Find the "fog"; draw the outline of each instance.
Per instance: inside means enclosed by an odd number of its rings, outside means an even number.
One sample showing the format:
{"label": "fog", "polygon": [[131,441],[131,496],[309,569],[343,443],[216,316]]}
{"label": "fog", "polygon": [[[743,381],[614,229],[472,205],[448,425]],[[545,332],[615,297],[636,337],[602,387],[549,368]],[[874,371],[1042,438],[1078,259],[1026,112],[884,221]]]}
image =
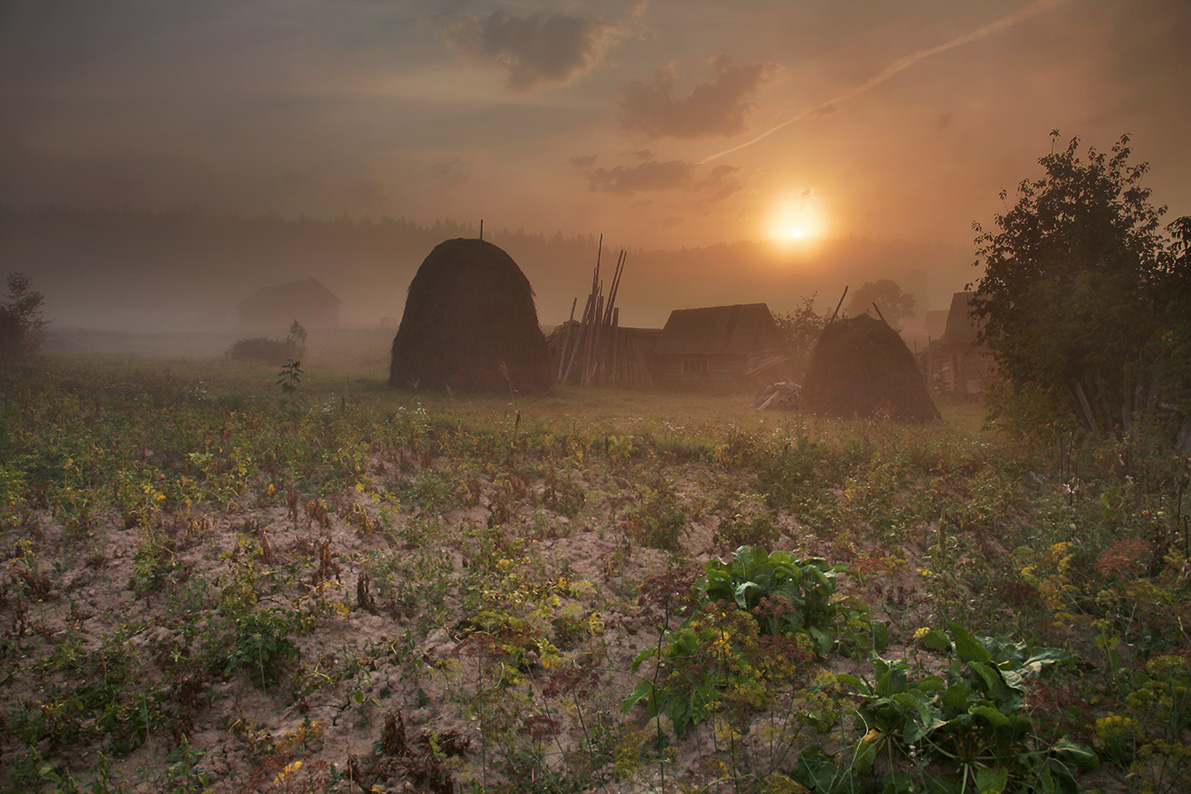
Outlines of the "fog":
{"label": "fog", "polygon": [[[334,327],[344,332],[393,329],[402,314],[407,286],[426,254],[446,238],[479,235],[478,225],[443,223],[427,227],[400,219],[319,221],[258,217],[214,216],[195,211],[163,213],[127,211],[46,209],[30,211],[0,210],[0,260],[18,266],[46,298],[44,313],[56,333],[79,329],[115,332],[91,337],[93,345],[112,350],[144,344],[128,334],[206,334],[212,341],[255,333],[284,337],[288,319],[269,326],[241,320],[236,307],[259,288],[314,278],[341,301]],[[892,278],[916,297],[919,323],[927,309],[947,308],[951,295],[976,275],[969,251],[944,245],[851,239],[817,241],[797,249],[745,242],[674,251],[629,249],[619,301],[622,326],[660,327],[672,309],[735,303],[766,302],[775,313],[793,310],[805,296],[815,295],[826,311],[844,288],[879,278]],[[486,228],[484,237],[508,251],[534,286],[540,322],[550,327],[567,319],[574,298],[586,296],[598,254],[610,267],[619,249],[611,234],[601,245],[598,234],[570,238]],[[305,318],[316,335],[320,322]]]}
{"label": "fog", "polygon": [[[623,246],[630,252],[620,301],[623,325],[659,326],[672,308],[763,301],[780,314],[811,294],[828,308],[845,286],[888,277],[916,296],[919,312],[946,308],[951,294],[979,276],[972,268],[972,221],[990,225],[1020,180],[1037,176],[1054,129],[1104,151],[1126,133],[1133,135],[1134,161],[1152,164],[1146,183],[1173,217],[1191,214],[1191,103],[1186,102],[1191,5],[1182,0],[1036,0],[1005,4],[759,2],[729,7],[722,3],[521,3],[353,3],[179,2],[18,0],[0,5],[0,271],[30,275],[56,331],[80,327],[107,331],[237,333],[236,305],[261,287],[315,278],[341,300],[339,326],[367,330],[399,318],[409,278],[436,243],[479,233],[507,250],[531,279],[546,326],[566,320],[573,297],[585,296],[600,234],[611,257]],[[778,248],[765,241],[784,237],[799,244]]]}

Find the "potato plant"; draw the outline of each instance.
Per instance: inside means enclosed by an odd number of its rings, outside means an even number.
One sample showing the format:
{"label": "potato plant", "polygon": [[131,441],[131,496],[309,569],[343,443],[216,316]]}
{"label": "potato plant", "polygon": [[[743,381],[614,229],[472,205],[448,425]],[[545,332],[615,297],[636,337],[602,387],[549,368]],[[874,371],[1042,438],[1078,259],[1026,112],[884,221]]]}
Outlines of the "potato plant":
{"label": "potato plant", "polygon": [[330,373],[303,361],[300,380],[243,364],[50,358],[41,369],[0,373],[0,791],[332,792],[410,790],[472,792],[936,790],[959,791],[1176,791],[1191,771],[1191,639],[1189,464],[1137,430],[1116,440],[1070,434],[1030,447],[984,423],[979,405],[943,403],[944,425],[924,428],[751,411],[741,396],[565,390],[538,398],[393,391],[373,373]]}

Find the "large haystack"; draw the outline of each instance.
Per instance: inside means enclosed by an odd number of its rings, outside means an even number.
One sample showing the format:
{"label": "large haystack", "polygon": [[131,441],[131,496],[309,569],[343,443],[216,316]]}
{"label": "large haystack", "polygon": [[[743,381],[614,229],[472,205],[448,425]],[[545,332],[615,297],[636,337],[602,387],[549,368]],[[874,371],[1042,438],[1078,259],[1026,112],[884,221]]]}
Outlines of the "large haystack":
{"label": "large haystack", "polygon": [[885,417],[899,421],[925,423],[939,421],[940,417],[912,354],[897,332],[882,321],[865,315],[832,323],[822,333],[815,349],[801,394],[800,406],[809,413],[846,418],[859,417]]}
{"label": "large haystack", "polygon": [[501,248],[478,239],[455,239],[442,242],[424,260],[409,287],[405,311],[393,343],[389,383],[393,386],[425,388],[537,393],[552,391],[549,353],[538,320],[531,284],[511,257]]}

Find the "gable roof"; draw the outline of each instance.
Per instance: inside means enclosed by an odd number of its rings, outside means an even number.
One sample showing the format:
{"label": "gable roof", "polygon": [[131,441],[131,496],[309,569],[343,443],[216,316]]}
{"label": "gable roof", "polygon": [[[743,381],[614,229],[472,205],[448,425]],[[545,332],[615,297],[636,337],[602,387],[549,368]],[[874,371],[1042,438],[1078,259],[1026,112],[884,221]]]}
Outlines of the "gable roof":
{"label": "gable roof", "polygon": [[337,305],[342,301],[316,279],[308,279],[260,288],[251,294],[237,305],[238,310],[259,310],[303,304]]}
{"label": "gable roof", "polygon": [[966,291],[954,293],[950,308],[948,313],[946,326],[942,338],[942,342],[947,345],[959,345],[970,346],[976,343],[977,335],[980,325],[978,320],[970,315],[973,292]]}
{"label": "gable roof", "polygon": [[780,340],[778,329],[766,304],[757,303],[676,310],[672,311],[658,339],[653,352],[658,355],[713,355],[718,354],[745,355],[779,344]]}

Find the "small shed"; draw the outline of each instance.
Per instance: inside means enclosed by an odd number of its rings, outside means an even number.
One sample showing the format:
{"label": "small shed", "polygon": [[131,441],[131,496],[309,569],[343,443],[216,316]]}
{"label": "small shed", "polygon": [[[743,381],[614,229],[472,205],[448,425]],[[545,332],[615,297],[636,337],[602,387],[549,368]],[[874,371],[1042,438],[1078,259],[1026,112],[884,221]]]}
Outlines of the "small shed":
{"label": "small shed", "polygon": [[328,290],[319,280],[312,279],[290,282],[259,288],[236,306],[239,324],[242,329],[253,329],[283,332],[296,320],[305,328],[325,328],[338,326],[340,299]]}
{"label": "small shed", "polygon": [[773,379],[776,370],[788,361],[779,329],[766,303],[755,303],[673,310],[657,339],[652,354],[654,372],[660,382],[672,384],[693,384],[703,382],[737,382],[741,385],[755,385],[753,379]]}

